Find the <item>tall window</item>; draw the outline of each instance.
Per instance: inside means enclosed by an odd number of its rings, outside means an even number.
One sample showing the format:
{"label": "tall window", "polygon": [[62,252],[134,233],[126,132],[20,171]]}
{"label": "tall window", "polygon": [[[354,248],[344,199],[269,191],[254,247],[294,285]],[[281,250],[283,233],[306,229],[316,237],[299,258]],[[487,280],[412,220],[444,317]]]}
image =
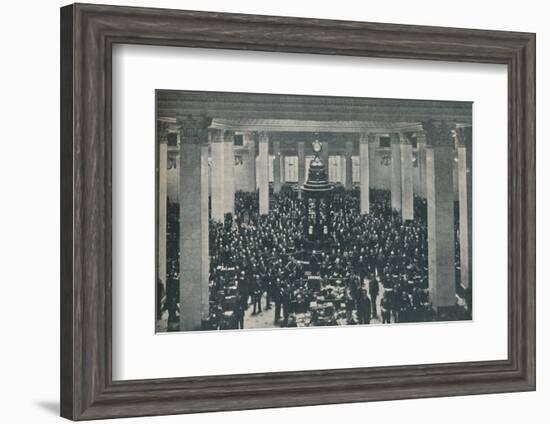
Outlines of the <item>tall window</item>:
{"label": "tall window", "polygon": [[339,156],[340,160],[340,182],[343,184],[345,184],[346,174],[346,157],[344,156]]}
{"label": "tall window", "polygon": [[[342,182],[342,158],[346,159],[341,156],[329,156],[329,167],[328,165],[329,181],[332,182]],[[343,175],[345,176],[345,172]]]}
{"label": "tall window", "polygon": [[298,182],[298,156],[284,156],[284,178],[285,182]]}

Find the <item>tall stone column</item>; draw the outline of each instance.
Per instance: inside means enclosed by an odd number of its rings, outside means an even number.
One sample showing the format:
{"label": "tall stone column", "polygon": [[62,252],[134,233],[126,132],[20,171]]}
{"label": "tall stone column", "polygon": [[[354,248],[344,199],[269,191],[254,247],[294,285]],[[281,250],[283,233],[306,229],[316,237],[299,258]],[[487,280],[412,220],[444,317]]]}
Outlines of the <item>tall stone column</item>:
{"label": "tall stone column", "polygon": [[[158,200],[157,221],[158,225],[157,232],[158,236],[157,243],[157,276],[159,281],[162,286],[164,294],[166,292],[167,256],[167,189],[168,159],[167,147],[168,123],[157,121],[158,152]],[[162,299],[157,298],[157,319],[161,319]]]}
{"label": "tall stone column", "polygon": [[258,171],[259,183],[259,215],[267,215],[269,212],[269,177],[268,173],[269,151],[269,135],[265,132],[259,132],[259,137]]}
{"label": "tall stone column", "polygon": [[168,152],[167,193],[168,199],[173,203],[179,203],[179,174],[180,152],[180,136],[178,131],[177,136],[177,145],[173,147],[168,145]]}
{"label": "tall stone column", "polygon": [[401,151],[401,207],[403,221],[414,219],[413,187],[412,162],[412,144],[408,137],[401,135],[401,145],[400,143]]}
{"label": "tall stone column", "polygon": [[302,193],[301,189],[305,182],[306,175],[305,174],[305,143],[301,140],[298,144],[297,152],[298,160],[298,194],[300,198]]}
{"label": "tall stone column", "polygon": [[391,208],[398,211],[402,211],[401,174],[401,156],[400,135],[397,133],[390,134],[391,148]]}
{"label": "tall stone column", "polygon": [[360,214],[368,214],[370,209],[370,173],[371,169],[370,164],[370,152],[369,146],[371,142],[374,143],[374,136],[364,133],[360,135],[359,147],[360,165]]}
{"label": "tall stone column", "polygon": [[345,189],[349,190],[352,188],[353,180],[352,182],[353,170],[352,158],[353,152],[353,140],[348,140],[345,144],[345,176],[344,185]]}
{"label": "tall stone column", "polygon": [[235,209],[235,164],[234,141],[234,131],[225,131],[223,144],[224,148],[224,179],[225,191],[224,202],[225,200],[224,208],[226,212],[234,215]]}
{"label": "tall stone column", "polygon": [[428,220],[428,255],[430,300],[434,308],[439,311],[445,308],[454,306],[456,302],[455,271],[455,242],[454,219],[454,199],[452,169],[454,157],[453,150],[453,139],[451,126],[443,122],[430,122],[424,124],[427,139],[426,154],[426,169]]}
{"label": "tall stone column", "polygon": [[210,182],[211,192],[211,219],[218,221],[222,221],[224,212],[224,186],[223,182],[224,170],[224,161],[225,157],[223,145],[224,134],[224,130],[216,129],[210,130],[211,138],[211,178]]}
{"label": "tall stone column", "polygon": [[274,159],[273,164],[273,189],[274,193],[280,192],[281,188],[281,160],[280,145],[280,141],[274,140],[272,143]]}
{"label": "tall stone column", "polygon": [[280,171],[281,179],[280,177],[281,184],[282,186],[285,182],[286,184],[286,157],[284,154],[280,154]]}
{"label": "tall stone column", "polygon": [[422,198],[426,198],[426,135],[422,132],[416,132],[417,144],[417,164],[419,175],[419,182],[417,196]]}
{"label": "tall stone column", "polygon": [[321,142],[322,149],[321,151],[320,158],[327,170],[327,175],[328,177],[329,161],[329,145],[328,141],[323,141],[325,142]]}
{"label": "tall stone column", "polygon": [[212,150],[212,174],[211,189],[212,219],[222,222],[226,213],[234,213],[235,182],[234,179],[234,147],[233,132],[221,129],[211,130]]}
{"label": "tall stone column", "polygon": [[180,322],[180,331],[200,330],[204,321],[208,318],[209,308],[209,255],[208,183],[208,127],[211,119],[201,116],[184,116],[177,119],[181,137],[180,172]]}
{"label": "tall stone column", "polygon": [[247,176],[247,182],[248,191],[252,192],[256,192],[256,152],[255,133],[249,132],[243,135],[245,145],[248,147],[248,153]]}
{"label": "tall stone column", "polygon": [[460,252],[461,283],[464,288],[470,288],[472,271],[471,268],[471,233],[472,229],[471,214],[471,171],[472,127],[465,127],[457,130],[458,146],[458,179],[459,201],[459,230]]}
{"label": "tall stone column", "polygon": [[370,135],[368,138],[368,148],[369,156],[368,160],[369,172],[369,187],[376,187],[376,177],[377,179],[376,170],[376,161],[378,160],[377,151],[378,147],[380,143],[380,135]]}

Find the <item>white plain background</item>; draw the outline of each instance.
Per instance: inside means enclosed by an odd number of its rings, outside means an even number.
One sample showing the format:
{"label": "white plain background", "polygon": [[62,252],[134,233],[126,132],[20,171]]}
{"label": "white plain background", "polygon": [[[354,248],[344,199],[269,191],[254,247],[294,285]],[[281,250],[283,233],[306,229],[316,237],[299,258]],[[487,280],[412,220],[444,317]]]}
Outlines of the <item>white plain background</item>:
{"label": "white plain background", "polygon": [[[345,367],[353,367],[507,359],[507,76],[505,66],[497,65],[336,57],[258,52],[247,52],[141,46],[117,46],[113,53],[113,273],[113,379],[131,379],[340,368],[345,351]],[[424,325],[376,326],[350,326],[343,328],[290,329],[230,332],[194,332],[183,334],[154,335],[154,302],[152,294],[155,271],[154,237],[155,233],[155,173],[142,171],[154,168],[154,88],[223,91],[283,93],[444,100],[473,101],[473,176],[473,274],[474,286],[474,321]],[[163,357],[168,352],[185,352],[185,361],[149,361],[151,357]],[[486,163],[491,163],[492,175],[481,177]],[[219,351],[224,349],[224,361],[218,361]],[[492,251],[491,261],[486,260],[486,251]],[[323,355],[308,355],[304,352],[323,352]]]}
{"label": "white plain background", "polygon": [[[1,89],[2,114],[0,162],[2,204],[0,224],[1,319],[2,351],[0,358],[1,421],[6,422],[61,422],[57,416],[58,400],[59,252],[59,84],[59,7],[64,3],[56,1],[10,2],[3,7]],[[537,280],[538,391],[534,393],[508,394],[270,410],[138,419],[119,422],[163,422],[214,423],[222,420],[242,423],[315,421],[321,423],[348,420],[420,423],[453,423],[474,422],[485,419],[500,423],[545,422],[550,415],[548,404],[550,376],[545,356],[550,315],[547,308],[543,308],[545,293],[543,285],[549,274],[543,264],[550,259],[544,246],[550,241],[549,227],[542,220],[550,204],[550,193],[543,188],[550,178],[548,167],[538,166],[538,208],[537,213],[538,243]],[[309,17],[525,31],[537,32],[537,132],[539,165],[550,160],[549,148],[543,146],[543,118],[550,96],[544,73],[549,53],[547,42],[550,32],[547,25],[549,15],[541,1],[497,1],[485,2],[462,0],[456,7],[437,1],[390,1],[373,3],[352,1],[324,2],[281,0],[270,2],[208,0],[196,1],[109,1],[118,4]]]}

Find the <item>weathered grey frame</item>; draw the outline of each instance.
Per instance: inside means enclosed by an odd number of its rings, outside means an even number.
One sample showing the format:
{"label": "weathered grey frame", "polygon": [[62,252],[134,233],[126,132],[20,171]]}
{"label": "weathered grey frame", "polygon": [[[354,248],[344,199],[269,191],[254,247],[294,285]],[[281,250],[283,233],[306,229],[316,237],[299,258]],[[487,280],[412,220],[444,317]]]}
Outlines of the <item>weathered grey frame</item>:
{"label": "weathered grey frame", "polygon": [[[530,33],[492,31],[279,17],[75,4],[61,8],[61,390],[61,416],[75,420],[338,403],[535,390],[535,35]],[[232,49],[507,64],[509,77],[508,180],[508,256],[509,355],[507,360],[400,366],[126,381],[113,381],[111,377],[111,289],[112,285],[111,254],[112,217],[111,212],[111,52],[114,43],[120,43]]]}

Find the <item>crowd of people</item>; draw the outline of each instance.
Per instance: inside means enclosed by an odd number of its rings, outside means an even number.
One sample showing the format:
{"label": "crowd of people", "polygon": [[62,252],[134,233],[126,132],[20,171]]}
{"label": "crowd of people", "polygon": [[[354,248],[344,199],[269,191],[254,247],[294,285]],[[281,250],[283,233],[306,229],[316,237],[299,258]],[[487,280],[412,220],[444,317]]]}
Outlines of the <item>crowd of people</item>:
{"label": "crowd of people", "polygon": [[[284,186],[281,192],[271,194],[269,214],[260,216],[258,212],[258,193],[237,192],[235,198],[235,214],[227,216],[223,222],[211,221],[209,235],[210,263],[210,317],[205,327],[211,329],[245,328],[245,314],[255,315],[266,309],[274,308],[274,325],[284,326],[352,324],[367,324],[377,318],[381,323],[430,321],[435,318],[428,294],[428,254],[426,200],[414,198],[414,220],[403,222],[399,213],[391,209],[389,190],[370,189],[370,214],[359,214],[359,191],[335,188],[329,200],[330,222],[330,237],[326,248],[303,256],[308,203],[290,186]],[[165,306],[169,313],[169,321],[177,321],[177,275],[178,271],[177,237],[168,237],[168,259],[169,275]],[[177,205],[168,205],[168,231],[177,232]],[[330,300],[330,319],[325,319],[326,309],[317,309]],[[307,323],[297,317],[308,312]]]}
{"label": "crowd of people", "polygon": [[275,308],[274,324],[287,325],[289,320],[292,289],[300,283],[304,273],[301,264],[293,256],[301,246],[304,218],[304,205],[292,191],[285,188],[280,194],[273,194],[269,214],[264,216],[259,216],[257,194],[251,193],[237,192],[235,202],[235,217],[228,216],[224,222],[211,221],[209,234],[210,260],[210,285],[212,304],[210,316],[214,317],[212,325],[216,325],[217,319],[222,318],[222,323],[218,326],[223,328],[227,326],[223,312],[232,312],[226,310],[227,287],[237,287],[237,301],[230,321],[233,325],[238,324],[238,328],[244,328],[244,313],[250,308],[253,315],[262,311],[262,299],[265,303],[264,309]]}

